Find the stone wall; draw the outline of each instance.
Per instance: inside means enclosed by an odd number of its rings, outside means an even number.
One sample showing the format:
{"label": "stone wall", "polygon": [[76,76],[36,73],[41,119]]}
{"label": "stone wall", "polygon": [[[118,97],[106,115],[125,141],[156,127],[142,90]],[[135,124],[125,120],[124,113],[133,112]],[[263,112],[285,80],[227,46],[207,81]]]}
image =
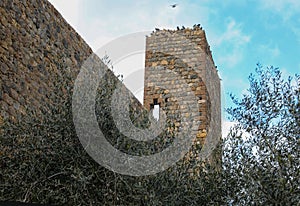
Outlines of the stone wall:
{"label": "stone wall", "polygon": [[[0,124],[10,121],[17,122],[24,117],[50,118],[54,106],[55,111],[61,112],[59,108],[62,103],[70,101],[75,80],[84,62],[93,52],[76,31],[71,27],[47,0],[24,0],[20,1],[2,0],[0,4],[0,13],[1,17],[0,24],[0,81],[0,104],[1,108],[0,119]],[[186,119],[192,120],[193,125],[185,125],[185,127],[192,127],[189,135],[197,138],[196,144],[204,145],[206,139],[218,140],[221,136],[220,109],[220,83],[203,29],[197,28],[172,31],[157,31],[147,38],[144,103],[146,109],[150,109],[155,104],[159,104],[166,112],[168,119],[173,124],[168,126],[172,134],[181,130]],[[146,117],[145,111],[141,104],[133,97],[131,101],[131,113],[136,116],[141,115],[142,123]],[[98,88],[108,88],[111,82],[120,82],[107,67],[97,58],[101,66],[108,71],[106,79]],[[198,113],[189,113],[189,107],[194,101],[186,97],[186,95],[195,96],[198,108]],[[156,69],[166,69],[173,72],[165,76]],[[110,104],[111,93],[101,98],[108,99],[105,104]],[[154,87],[159,83],[161,87]],[[146,127],[137,123],[140,127]],[[177,97],[173,95],[178,92]]]}
{"label": "stone wall", "polygon": [[[175,131],[179,130],[185,120],[181,117],[196,117],[191,121],[197,121],[197,127],[192,128],[191,134],[191,138],[196,137],[196,144],[205,145],[202,152],[209,156],[208,148],[212,148],[216,142],[220,139],[221,135],[220,87],[220,80],[218,76],[206,38],[204,30],[197,25],[192,29],[164,30],[160,30],[152,33],[146,40],[146,63],[144,89],[144,106],[148,109],[153,108],[154,104],[158,104],[166,113],[169,119],[172,119],[175,125]],[[198,112],[192,114],[187,108],[195,99],[198,104]],[[190,94],[194,96],[194,100],[191,99]],[[167,70],[174,74],[166,73]],[[180,113],[179,109],[183,109]]]}
{"label": "stone wall", "polygon": [[[147,39],[145,94],[145,105],[148,110],[155,102],[165,109],[170,123],[157,139],[149,141],[136,141],[121,133],[115,124],[111,109],[113,94],[118,84],[121,88],[121,97],[130,92],[93,52],[85,42],[48,1],[44,0],[0,0],[0,7],[0,169],[0,200],[10,200],[26,202],[39,202],[57,205],[95,205],[103,203],[107,205],[150,204],[159,204],[165,193],[168,201],[178,199],[177,193],[173,193],[173,185],[185,196],[187,190],[194,189],[190,179],[186,179],[186,168],[194,168],[195,164],[175,165],[167,170],[156,175],[136,178],[117,174],[104,168],[93,160],[81,145],[74,126],[71,103],[75,80],[81,68],[91,56],[94,62],[93,66],[107,71],[98,86],[95,109],[99,127],[109,142],[117,149],[132,155],[145,156],[160,152],[170,145],[169,139],[182,130],[182,126],[191,127],[185,124],[186,119],[193,120],[192,132],[188,134],[188,138],[198,137],[197,144],[203,144],[209,135],[215,139],[220,138],[220,119],[219,80],[202,29],[157,32]],[[125,99],[132,122],[138,128],[149,128],[149,124],[154,121],[138,100],[131,95],[131,100]],[[189,113],[190,104],[196,103],[198,110],[194,113]],[[162,75],[165,68],[175,72]],[[123,108],[124,104],[116,101],[117,107]],[[191,101],[187,96],[198,98]],[[158,50],[158,44],[163,48]],[[160,84],[160,89],[154,86]]]}
{"label": "stone wall", "polygon": [[[1,90],[0,94],[1,110],[1,116],[5,119],[9,118],[15,121],[22,115],[37,115],[43,113],[47,113],[49,103],[49,97],[58,89],[63,91],[67,89],[66,87],[71,85],[65,85],[57,89],[55,83],[59,80],[65,80],[68,75],[73,82],[78,73],[82,62],[93,52],[90,48],[84,41],[62,17],[52,5],[45,0],[37,1],[30,1],[30,0],[16,1],[4,0],[0,2],[0,13],[1,17],[0,24],[0,32]],[[56,97],[60,99],[65,97]]]}
{"label": "stone wall", "polygon": [[[0,24],[0,73],[1,77],[0,86],[0,104],[1,108],[0,119],[9,120],[16,122],[23,116],[31,116],[45,117],[51,113],[50,109],[54,104],[53,100],[59,103],[71,98],[73,85],[76,78],[84,61],[93,53],[91,49],[75,30],[68,24],[54,7],[47,0],[22,0],[20,1],[0,0],[0,13],[1,17]],[[137,100],[133,100],[134,105],[139,105],[134,108],[142,108]],[[111,71],[107,77],[117,80]],[[102,86],[107,87],[105,81]]]}

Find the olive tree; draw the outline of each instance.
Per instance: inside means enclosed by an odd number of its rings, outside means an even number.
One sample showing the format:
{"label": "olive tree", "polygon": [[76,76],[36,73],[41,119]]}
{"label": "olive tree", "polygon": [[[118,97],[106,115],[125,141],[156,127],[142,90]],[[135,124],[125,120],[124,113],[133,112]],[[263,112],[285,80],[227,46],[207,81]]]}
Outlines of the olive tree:
{"label": "olive tree", "polygon": [[244,95],[240,99],[234,95],[230,95],[235,106],[227,109],[230,119],[236,123],[224,141],[223,162],[225,184],[224,185],[227,195],[228,201],[235,205],[250,205],[254,204],[273,205],[284,205],[282,204],[297,205],[300,201],[300,127],[300,76],[296,74],[294,79],[290,76],[286,81],[278,68],[270,67],[265,68],[258,64],[256,69],[256,73],[249,76],[250,87]]}

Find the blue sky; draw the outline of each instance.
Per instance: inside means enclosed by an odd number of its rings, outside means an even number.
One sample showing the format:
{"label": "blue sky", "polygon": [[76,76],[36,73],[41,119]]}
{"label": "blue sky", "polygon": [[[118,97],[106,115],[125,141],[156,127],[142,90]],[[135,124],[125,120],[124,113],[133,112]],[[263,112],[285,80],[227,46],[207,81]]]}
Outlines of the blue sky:
{"label": "blue sky", "polygon": [[[300,31],[300,0],[171,0],[143,0],[139,1],[77,0],[69,1],[49,0],[95,51],[108,42],[123,35],[143,31],[150,31],[157,27],[161,28],[174,29],[179,26],[191,27],[199,22],[205,30],[213,55],[215,63],[218,67],[219,73],[222,80],[222,95],[223,109],[232,105],[227,93],[231,92],[239,96],[248,89],[248,76],[255,68],[258,61],[264,66],[272,65],[280,68],[284,75],[292,75],[300,72]],[[117,70],[126,77],[132,70],[126,70],[126,65],[131,64],[136,68],[143,68],[144,55],[138,55],[134,58],[128,58],[125,64],[116,65]],[[179,4],[173,10],[169,5],[175,3]],[[225,116],[223,112],[224,122],[226,123]]]}

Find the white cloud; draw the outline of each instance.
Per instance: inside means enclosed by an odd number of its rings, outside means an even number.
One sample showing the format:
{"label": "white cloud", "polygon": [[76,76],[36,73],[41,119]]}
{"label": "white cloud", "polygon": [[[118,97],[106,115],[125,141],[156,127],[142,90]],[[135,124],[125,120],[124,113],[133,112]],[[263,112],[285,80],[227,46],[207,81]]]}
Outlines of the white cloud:
{"label": "white cloud", "polygon": [[288,7],[293,8],[295,9],[300,8],[300,2],[297,0],[275,0],[277,1],[269,0],[262,0],[261,3],[263,8],[267,9],[271,9],[277,11],[282,11],[286,8]]}
{"label": "white cloud", "polygon": [[232,67],[236,66],[239,62],[241,62],[243,58],[243,54],[240,50],[240,49],[235,48],[231,51],[227,52],[227,54],[225,54],[218,58],[218,63],[223,65],[227,65],[228,67]]}
{"label": "white cloud", "polygon": [[54,0],[48,0],[62,15],[75,29],[77,29],[79,25],[80,3],[81,5],[82,0],[72,0],[72,2],[68,1]]}
{"label": "white cloud", "polygon": [[217,46],[219,46],[224,43],[234,43],[235,46],[238,46],[243,45],[249,42],[252,36],[244,34],[242,30],[242,24],[237,24],[235,20],[229,17],[226,29],[226,31],[222,34],[214,38],[212,42],[212,45]]}
{"label": "white cloud", "polygon": [[244,56],[243,48],[250,42],[251,38],[251,36],[246,34],[242,31],[242,24],[238,24],[233,18],[229,18],[228,17],[227,22],[226,30],[220,34],[214,33],[216,34],[211,34],[212,38],[211,44],[215,51],[221,51],[217,57],[218,63],[221,64],[226,65],[229,67],[233,67],[243,60]]}
{"label": "white cloud", "polygon": [[[81,25],[80,29],[87,33],[88,41],[92,44],[91,46],[95,49],[95,45],[99,46],[100,42],[104,42],[108,39],[112,39],[130,33],[142,31],[152,30],[156,27],[161,28],[171,28],[174,23],[177,16],[181,9],[179,8],[171,9],[168,3],[157,3],[150,1],[130,2],[124,2],[120,1],[116,2],[110,1],[103,1],[97,2],[94,0],[89,0],[88,5],[86,2],[85,9],[84,18],[86,18],[84,24]],[[94,11],[93,7],[99,7],[99,11]]]}
{"label": "white cloud", "polygon": [[237,123],[229,121],[224,121],[222,124],[222,136],[223,138],[227,137],[228,133],[229,134],[231,127],[232,127]]}
{"label": "white cloud", "polygon": [[[300,43],[300,30],[299,25],[292,25],[290,26],[292,31],[296,37],[298,42]],[[300,25],[300,20],[298,22]]]}
{"label": "white cloud", "polygon": [[270,43],[268,44],[260,45],[258,50],[260,50],[258,51],[264,54],[267,54],[268,57],[274,58],[278,57],[281,53],[280,49],[279,49],[278,45],[274,45]]}
{"label": "white cloud", "polygon": [[278,57],[280,54],[281,53],[277,45],[275,48],[270,48],[270,52],[273,57]]}
{"label": "white cloud", "polygon": [[175,29],[177,25],[193,26],[190,23],[198,23],[200,19],[203,26],[208,20],[208,15],[215,11],[198,2],[186,2],[178,0],[178,5],[175,9],[169,6],[174,2],[166,1],[151,0],[137,1],[115,1],[93,0],[75,0],[71,3],[68,1],[54,0],[50,0],[64,17],[88,43],[94,51],[109,41],[123,35],[135,32],[153,30],[157,27],[160,28]]}
{"label": "white cloud", "polygon": [[283,22],[285,27],[289,28],[291,31],[295,36],[300,44],[300,31],[299,27],[300,21],[299,17],[300,9],[300,1],[298,0],[275,0],[277,1],[269,0],[263,0],[265,1],[261,1],[261,9],[268,11],[278,16]]}
{"label": "white cloud", "polygon": [[264,1],[260,1],[262,9],[266,9],[276,13],[282,17],[284,21],[286,21],[292,17],[294,15],[299,13],[300,11],[300,1],[298,0],[275,0],[277,1],[271,0],[262,0]]}
{"label": "white cloud", "polygon": [[[291,77],[293,78],[291,84],[291,85],[296,86],[297,84],[297,82],[295,76],[296,73],[293,73],[286,68],[285,67],[281,68],[280,69],[282,75],[282,77],[286,82],[290,76]],[[298,69],[299,67],[298,71],[300,71],[300,65],[298,65]]]}
{"label": "white cloud", "polygon": [[250,93],[246,90],[249,88],[249,82],[244,80],[245,79],[238,78],[232,79],[234,78],[229,78],[226,83],[228,84],[226,85],[234,88],[238,91],[232,91],[234,92],[238,92],[233,94],[237,95],[239,94],[238,98],[242,98],[243,93],[244,94],[248,94]]}

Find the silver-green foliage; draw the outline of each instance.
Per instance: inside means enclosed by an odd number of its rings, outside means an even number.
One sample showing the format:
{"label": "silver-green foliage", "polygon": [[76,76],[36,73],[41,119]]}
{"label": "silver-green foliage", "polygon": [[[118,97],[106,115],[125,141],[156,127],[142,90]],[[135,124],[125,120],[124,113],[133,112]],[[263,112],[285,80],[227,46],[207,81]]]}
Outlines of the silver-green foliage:
{"label": "silver-green foliage", "polygon": [[237,123],[232,129],[225,141],[224,148],[224,156],[223,161],[225,174],[229,179],[228,198],[233,204],[242,205],[260,204],[265,205],[297,205],[300,201],[300,103],[300,76],[296,74],[294,80],[290,77],[285,81],[282,74],[278,68],[270,67],[264,68],[258,64],[256,71],[256,75],[252,74],[249,76],[250,86],[247,93],[240,99],[231,94],[232,99],[236,106],[226,110],[233,121]]}

